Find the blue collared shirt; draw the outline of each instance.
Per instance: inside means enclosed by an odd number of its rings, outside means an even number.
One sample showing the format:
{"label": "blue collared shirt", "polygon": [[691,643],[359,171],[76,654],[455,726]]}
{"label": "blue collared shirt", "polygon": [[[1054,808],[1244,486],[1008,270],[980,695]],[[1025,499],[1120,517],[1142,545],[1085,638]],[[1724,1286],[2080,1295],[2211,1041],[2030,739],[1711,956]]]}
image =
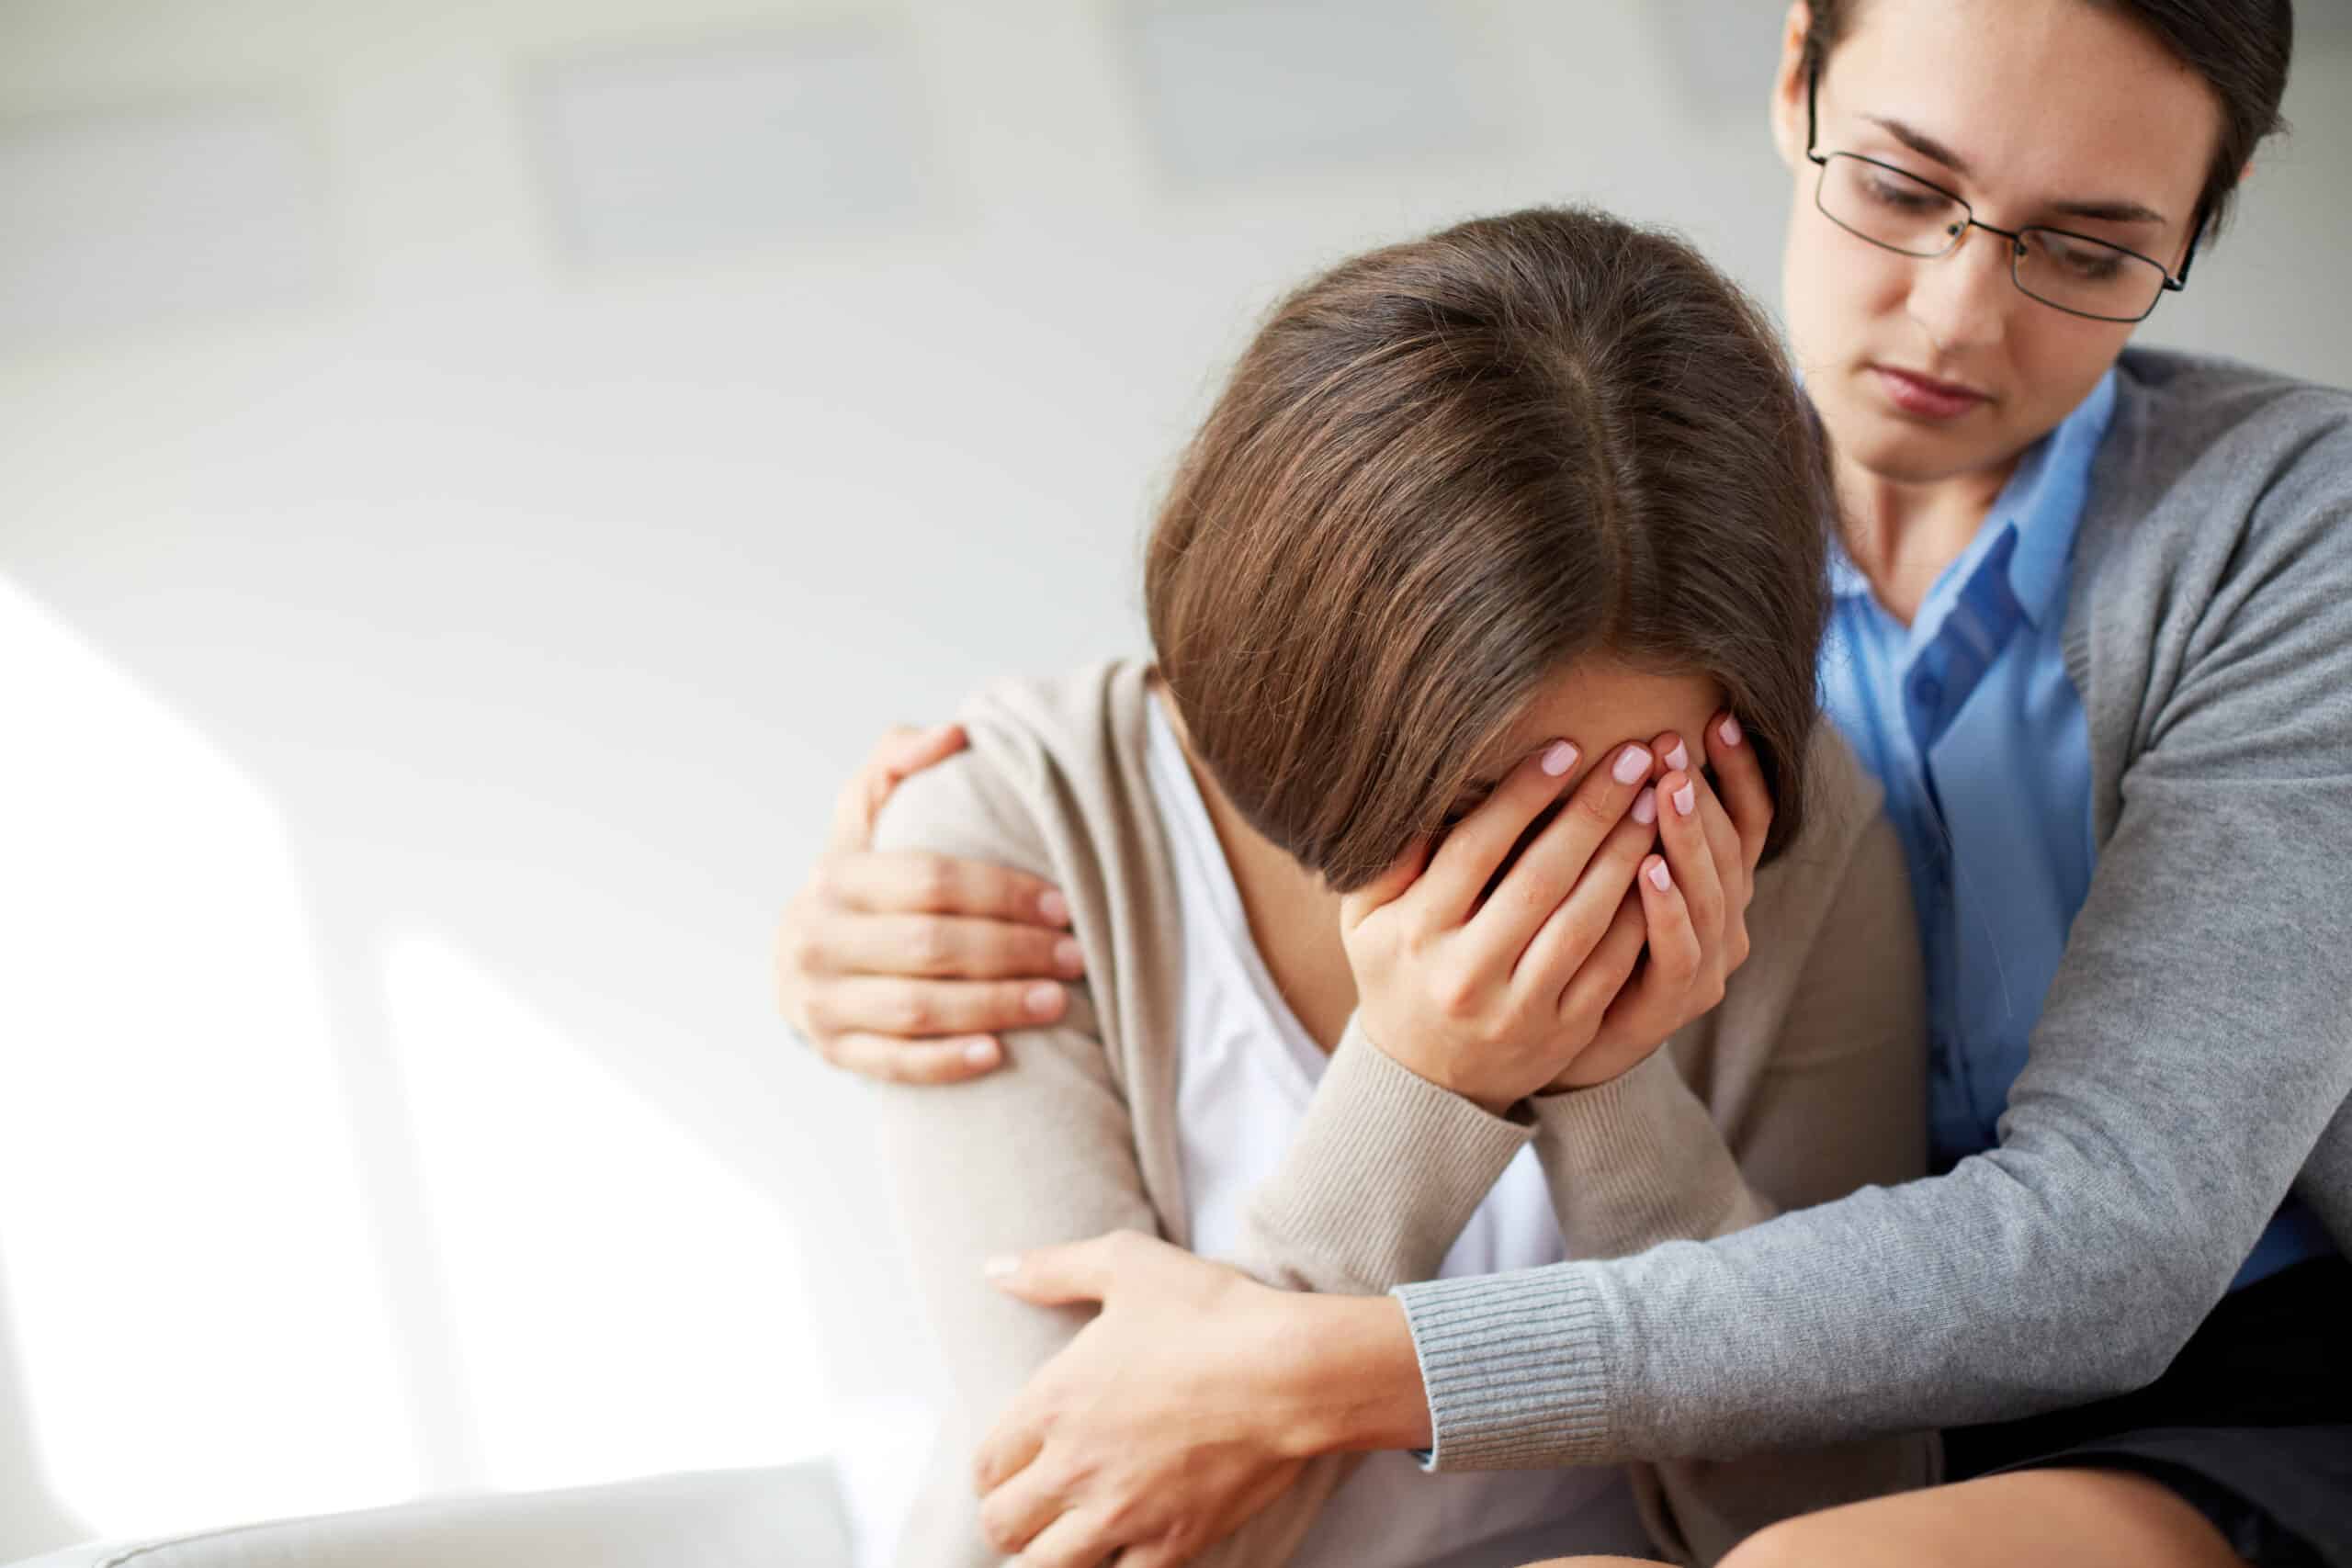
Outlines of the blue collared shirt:
{"label": "blue collared shirt", "polygon": [[[2096,864],[2088,726],[2064,658],[2063,638],[2075,535],[2087,500],[2091,465],[2111,421],[2117,391],[2112,370],[2064,422],[2024,455],[1970,547],[1938,579],[1907,627],[1886,611],[1841,550],[1832,557],[1833,613],[1819,670],[1826,712],[1886,791],[1888,811],[1905,849],[1925,953],[1930,1045],[1930,1149],[1937,1170],[1997,1145],[1997,1125]],[[2291,1201],[2267,1229],[2234,1285],[2333,1249],[2314,1217]]]}

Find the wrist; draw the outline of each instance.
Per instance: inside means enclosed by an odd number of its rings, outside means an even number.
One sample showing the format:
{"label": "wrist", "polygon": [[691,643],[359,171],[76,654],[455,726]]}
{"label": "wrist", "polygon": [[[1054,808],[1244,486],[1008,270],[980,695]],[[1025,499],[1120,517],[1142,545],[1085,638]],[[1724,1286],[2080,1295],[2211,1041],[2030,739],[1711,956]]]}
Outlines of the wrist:
{"label": "wrist", "polygon": [[1409,1054],[1383,1043],[1385,1039],[1413,1037],[1408,1032],[1394,1032],[1370,1020],[1360,1006],[1354,1021],[1356,1030],[1367,1045],[1408,1072],[1440,1089],[1468,1101],[1492,1116],[1507,1119],[1523,1096],[1516,1093],[1498,1093],[1489,1086],[1460,1081],[1456,1075],[1448,1072],[1442,1063],[1419,1060]]}
{"label": "wrist", "polygon": [[1285,1318],[1279,1332],[1261,1340],[1274,1354],[1280,1385],[1269,1404],[1272,1447],[1296,1460],[1334,1452],[1424,1449],[1432,1440],[1429,1404],[1403,1304],[1394,1297],[1283,1293],[1279,1300]]}

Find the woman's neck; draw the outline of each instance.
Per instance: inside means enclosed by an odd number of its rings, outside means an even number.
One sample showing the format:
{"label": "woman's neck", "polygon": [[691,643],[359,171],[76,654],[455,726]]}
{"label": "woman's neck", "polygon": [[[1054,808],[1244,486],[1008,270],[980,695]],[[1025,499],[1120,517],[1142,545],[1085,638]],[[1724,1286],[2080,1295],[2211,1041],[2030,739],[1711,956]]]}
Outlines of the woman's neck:
{"label": "woman's neck", "polygon": [[1155,678],[1153,689],[1176,734],[1237,886],[1251,940],[1279,991],[1307,1032],[1327,1054],[1335,1047],[1356,1004],[1355,987],[1340,936],[1339,897],[1314,874],[1248,824],[1199,761],[1174,703]]}
{"label": "woman's neck", "polygon": [[1994,468],[1925,482],[1897,481],[1839,458],[1836,473],[1844,543],[1849,558],[1869,581],[1880,604],[1906,626],[1915,618],[1926,596],[1942,572],[1970,547],[2014,468],[2015,459]]}

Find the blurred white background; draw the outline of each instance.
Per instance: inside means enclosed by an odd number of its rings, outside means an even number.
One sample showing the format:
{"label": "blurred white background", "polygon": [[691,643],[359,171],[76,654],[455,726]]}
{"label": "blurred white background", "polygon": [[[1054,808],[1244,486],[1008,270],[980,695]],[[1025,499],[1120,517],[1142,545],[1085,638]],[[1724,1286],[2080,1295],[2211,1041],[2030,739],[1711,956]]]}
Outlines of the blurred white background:
{"label": "blurred white background", "polygon": [[[544,1484],[816,1454],[840,1440],[887,1491],[900,1414],[929,1386],[854,1087],[818,1069],[773,1016],[768,949],[775,912],[816,851],[834,786],[885,722],[941,716],[981,680],[1140,648],[1135,547],[1159,479],[1257,311],[1317,264],[1471,212],[1574,197],[1674,225],[1770,299],[1788,188],[1761,118],[1781,12],[1772,0],[876,0],[0,1],[0,1560],[71,1540],[387,1500],[434,1488]],[[2144,332],[2341,383],[2351,376],[2352,5],[2306,0],[2289,142],[2263,161],[2238,225]]]}

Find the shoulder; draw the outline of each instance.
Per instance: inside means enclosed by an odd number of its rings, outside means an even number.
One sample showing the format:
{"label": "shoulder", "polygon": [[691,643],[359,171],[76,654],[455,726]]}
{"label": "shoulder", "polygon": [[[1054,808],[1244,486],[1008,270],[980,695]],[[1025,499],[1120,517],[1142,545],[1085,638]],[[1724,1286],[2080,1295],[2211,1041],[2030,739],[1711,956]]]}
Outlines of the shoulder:
{"label": "shoulder", "polygon": [[1883,821],[1883,789],[1867,771],[1836,727],[1825,717],[1816,723],[1806,751],[1806,813],[1804,831],[1779,860],[1758,873],[1759,896],[1767,880],[1785,869],[1790,879],[1802,881],[1836,880],[1852,859],[1858,846]]}
{"label": "shoulder", "polygon": [[1130,834],[1136,814],[1149,804],[1139,797],[1146,708],[1145,666],[1115,660],[1053,676],[999,680],[978,691],[956,713],[969,741],[965,750],[900,782],[876,823],[875,847],[883,850],[923,850],[1010,865],[1052,878],[1067,874],[1073,853]]}
{"label": "shoulder", "polygon": [[1883,814],[1883,791],[1826,718],[1817,724],[1807,750],[1807,805],[1804,829],[1778,859],[1758,870],[1747,921],[1754,944],[1750,964],[1778,950],[1781,966],[1800,964],[1836,908],[1856,896],[1858,882],[1878,891],[1905,887],[1899,843]]}
{"label": "shoulder", "polygon": [[2133,348],[2119,359],[2117,412],[2095,468],[2094,489],[2101,509],[2215,534],[2216,525],[2237,519],[2252,530],[2292,529],[2315,513],[2352,504],[2352,392],[2222,358]]}
{"label": "shoulder", "polygon": [[2178,435],[2180,445],[2194,449],[2219,438],[2254,439],[2265,434],[2311,432],[2352,423],[2352,391],[2219,356],[2135,347],[2125,351],[2117,363],[2119,412],[2135,409]]}

